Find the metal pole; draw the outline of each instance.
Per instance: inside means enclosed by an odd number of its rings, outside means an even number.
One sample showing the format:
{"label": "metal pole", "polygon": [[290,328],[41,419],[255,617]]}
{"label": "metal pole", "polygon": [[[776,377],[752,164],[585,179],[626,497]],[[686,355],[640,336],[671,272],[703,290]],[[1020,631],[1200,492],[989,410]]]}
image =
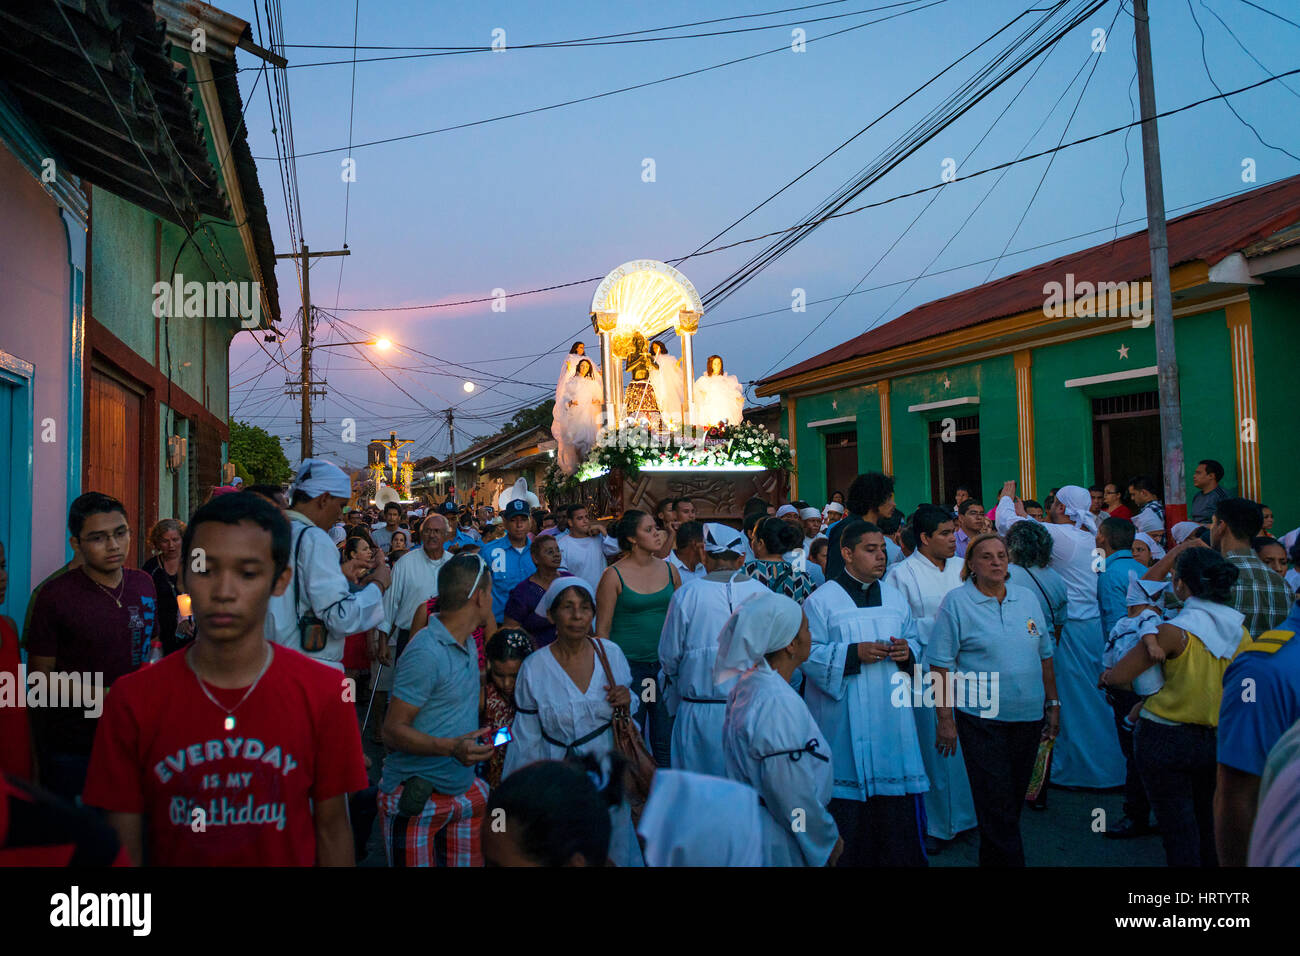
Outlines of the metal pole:
{"label": "metal pole", "polygon": [[1164,497],[1167,528],[1186,518],[1184,479],[1184,460],[1178,368],[1176,355],[1168,249],[1159,145],[1147,0],[1134,0],[1134,13],[1146,195],[1158,376],[1158,390],[1164,465]]}
{"label": "metal pole", "polygon": [[305,460],[313,456],[311,397],[311,345],[312,323],[309,277],[309,249],[304,241],[301,246],[303,310],[301,329],[302,357],[301,366],[301,459]]}
{"label": "metal pole", "polygon": [[446,412],[450,439],[451,457],[452,487],[451,500],[457,503],[457,485],[458,479],[454,435],[454,413],[453,409],[449,407]]}

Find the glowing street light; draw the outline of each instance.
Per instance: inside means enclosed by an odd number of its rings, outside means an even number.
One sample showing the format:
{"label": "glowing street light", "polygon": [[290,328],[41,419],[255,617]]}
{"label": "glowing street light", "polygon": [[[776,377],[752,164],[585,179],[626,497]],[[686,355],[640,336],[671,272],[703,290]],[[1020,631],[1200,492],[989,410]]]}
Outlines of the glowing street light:
{"label": "glowing street light", "polygon": [[374,343],[374,347],[380,351],[386,351],[393,345],[389,339],[381,337]]}

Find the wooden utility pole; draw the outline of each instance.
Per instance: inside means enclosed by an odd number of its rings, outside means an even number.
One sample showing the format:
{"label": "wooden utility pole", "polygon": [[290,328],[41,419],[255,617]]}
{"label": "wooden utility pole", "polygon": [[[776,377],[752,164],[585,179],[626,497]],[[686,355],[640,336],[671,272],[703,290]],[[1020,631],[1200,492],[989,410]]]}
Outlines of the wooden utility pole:
{"label": "wooden utility pole", "polygon": [[1154,320],[1158,372],[1158,390],[1163,460],[1166,527],[1187,519],[1184,483],[1184,458],[1178,369],[1173,321],[1169,258],[1157,121],[1147,0],[1133,0],[1147,212],[1153,298],[1151,306]]}
{"label": "wooden utility pole", "polygon": [[457,498],[457,468],[455,448],[454,429],[454,410],[450,406],[446,411],[447,422],[449,430],[451,463],[452,481],[452,487],[451,500],[458,503]]}
{"label": "wooden utility pole", "polygon": [[[303,241],[300,253],[277,254],[276,258],[300,258],[301,286],[303,308],[300,333],[301,349],[301,375],[299,387],[301,399],[300,461],[312,457],[313,452],[311,398],[313,393],[313,384],[311,380],[312,324],[313,319],[310,292],[309,271],[312,257],[350,256],[348,249],[310,254],[308,245]],[[317,394],[324,395],[323,389],[316,389]]]}

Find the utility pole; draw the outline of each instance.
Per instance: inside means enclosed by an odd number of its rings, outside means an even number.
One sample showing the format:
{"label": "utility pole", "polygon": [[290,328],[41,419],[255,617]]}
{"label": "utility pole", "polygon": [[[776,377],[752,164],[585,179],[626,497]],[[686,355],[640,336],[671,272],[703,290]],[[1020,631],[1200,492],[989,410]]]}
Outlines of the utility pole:
{"label": "utility pole", "polygon": [[1166,528],[1187,518],[1184,483],[1184,458],[1178,369],[1173,321],[1169,257],[1158,133],[1147,0],[1133,0],[1145,181],[1158,377],[1158,390],[1163,459]]}
{"label": "utility pole", "polygon": [[[301,407],[300,460],[305,460],[313,455],[311,397],[313,393],[311,377],[312,329],[313,318],[310,293],[310,278],[309,273],[311,257],[326,257],[351,255],[348,249],[310,254],[308,245],[303,241],[300,253],[277,254],[275,258],[300,258],[301,286],[303,309],[300,334],[301,346],[301,375],[299,387],[301,394]],[[324,395],[323,389],[318,389],[318,394]]]}
{"label": "utility pole", "polygon": [[452,489],[451,500],[456,501],[457,497],[457,469],[454,434],[454,410],[450,406],[446,411],[446,416],[449,430],[452,479]]}

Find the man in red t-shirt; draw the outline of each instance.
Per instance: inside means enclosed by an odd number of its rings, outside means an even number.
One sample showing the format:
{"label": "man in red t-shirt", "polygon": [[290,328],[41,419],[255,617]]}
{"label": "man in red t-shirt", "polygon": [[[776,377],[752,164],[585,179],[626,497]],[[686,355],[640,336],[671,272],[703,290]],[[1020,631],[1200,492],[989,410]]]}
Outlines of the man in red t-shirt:
{"label": "man in red t-shirt", "polygon": [[151,576],[125,566],[131,543],[131,531],[124,505],[116,499],[95,491],[80,495],[68,509],[69,542],[82,559],[81,565],[44,582],[34,602],[26,635],[30,675],[41,674],[53,697],[55,687],[66,690],[31,709],[42,785],[56,794],[72,801],[81,794],[97,722],[106,691],[119,678],[147,662],[156,626],[156,595]]}
{"label": "man in red t-shirt", "polygon": [[266,500],[246,492],[217,496],[194,514],[184,536],[182,573],[195,616],[196,636],[191,646],[118,681],[108,698],[96,735],[84,797],[85,803],[105,809],[134,862],[155,865],[354,865],[354,848],[346,814],[346,794],[367,787],[358,724],[340,673],[265,639],[264,626],[269,599],[289,586],[289,527],[282,514]]}

